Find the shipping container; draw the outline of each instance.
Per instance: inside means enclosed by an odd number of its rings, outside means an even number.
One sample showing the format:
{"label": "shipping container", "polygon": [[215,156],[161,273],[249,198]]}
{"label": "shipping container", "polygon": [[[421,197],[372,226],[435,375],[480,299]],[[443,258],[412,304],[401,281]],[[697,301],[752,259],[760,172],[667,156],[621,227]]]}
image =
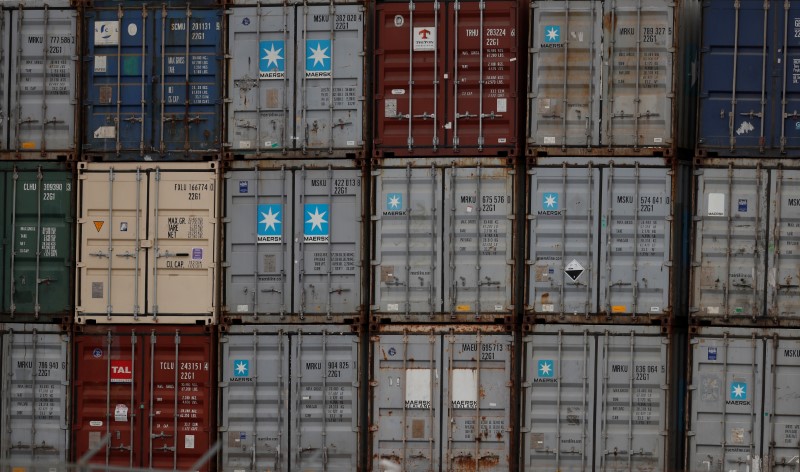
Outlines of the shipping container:
{"label": "shipping container", "polygon": [[216,322],[218,241],[218,168],[216,163],[91,163],[81,162],[78,171],[79,210],[78,231],[79,251],[77,268],[76,323],[171,323],[210,324]]}
{"label": "shipping container", "polygon": [[712,322],[729,324],[776,323],[798,325],[800,304],[800,277],[797,272],[797,260],[795,234],[800,216],[800,201],[797,197],[800,186],[800,169],[731,166],[727,168],[698,168],[696,172],[695,221],[693,245],[692,298],[691,311],[696,318]]}
{"label": "shipping container", "polygon": [[571,1],[533,1],[530,5],[529,49],[527,150],[529,154],[570,153],[614,152],[610,155],[635,152],[641,155],[670,155],[676,142],[674,123],[676,94],[675,77],[675,55],[677,48],[676,5],[672,3],[618,0],[611,2]]}
{"label": "shipping container", "polygon": [[3,245],[2,284],[2,310],[0,314],[1,321],[68,321],[72,314],[74,279],[73,265],[74,261],[75,202],[73,196],[73,171],[68,163],[19,161],[15,162],[0,162],[0,219],[2,223],[0,230]]}
{"label": "shipping container", "polygon": [[93,9],[86,10],[84,21],[87,36],[84,66],[85,78],[83,104],[84,124],[83,158],[89,160],[214,160],[220,157],[222,131],[224,10],[192,8],[187,4],[182,8],[171,8],[160,4],[156,7]]}
{"label": "shipping container", "polygon": [[378,157],[421,155],[450,155],[461,153],[492,157],[514,156],[518,151],[519,89],[517,70],[520,48],[518,3],[513,1],[496,1],[488,2],[447,0],[443,2],[378,3],[375,9],[374,153]]}
{"label": "shipping container", "polygon": [[63,465],[69,458],[70,442],[68,409],[70,394],[70,336],[55,325],[6,323],[0,325],[0,368],[2,413],[0,417],[0,462],[4,470],[23,471],[39,468],[43,470],[55,470]]}
{"label": "shipping container", "polygon": [[364,134],[365,72],[365,10],[364,5],[327,3],[284,6],[233,7],[229,22],[229,62],[227,136],[228,155],[234,158],[253,157],[363,157],[366,141]]}
{"label": "shipping container", "polygon": [[500,326],[454,325],[426,326],[414,325],[404,326],[390,325],[371,335],[370,426],[371,439],[370,470],[381,471],[414,470],[454,470],[496,471],[510,470],[511,457],[510,438],[514,433],[510,410],[516,398],[511,389],[514,369],[513,336]]}
{"label": "shipping container", "polygon": [[[64,161],[73,160],[77,151],[78,134],[78,109],[77,104],[79,39],[77,10],[53,8],[53,4],[34,9],[26,3],[24,7],[0,10],[0,77],[3,81],[0,91],[0,104],[2,119],[0,126],[0,150],[3,157],[11,159],[50,159]],[[55,2],[64,4],[69,7],[69,2]]]}
{"label": "shipping container", "polygon": [[800,15],[797,4],[749,0],[733,3],[722,0],[713,0],[703,3],[702,45],[700,87],[698,151],[706,156],[799,156],[800,152],[800,126],[797,126],[800,84],[800,48],[800,25],[795,21]]}
{"label": "shipping container", "polygon": [[327,161],[328,166],[296,165],[272,161],[234,162],[230,171],[225,174],[225,216],[224,220],[225,258],[225,299],[223,311],[227,322],[259,323],[331,321],[335,319],[350,323],[357,323],[362,313],[362,267],[365,213],[363,202],[362,170],[341,162]]}
{"label": "shipping container", "polygon": [[552,470],[575,472],[590,470],[620,471],[625,470],[650,471],[666,470],[667,452],[668,390],[670,386],[668,374],[669,341],[658,326],[533,325],[530,332],[523,337],[523,347],[521,439],[524,470]]}
{"label": "shipping container", "polygon": [[672,250],[674,203],[673,169],[669,167],[617,166],[612,164],[594,167],[591,163],[582,166],[530,167],[528,171],[528,185],[526,313],[538,320],[575,323],[587,322],[636,323],[654,322],[668,318],[672,312],[673,260]]}
{"label": "shipping container", "polygon": [[359,398],[360,394],[359,334],[336,326],[309,326],[299,327],[277,326],[232,326],[220,337],[220,415],[219,440],[221,444],[221,471],[256,470],[353,471],[360,470]]}
{"label": "shipping container", "polygon": [[97,451],[88,458],[88,463],[127,468],[214,471],[214,459],[196,464],[216,442],[216,336],[205,327],[177,326],[82,326],[75,329],[74,340],[72,459],[77,460],[93,449]]}
{"label": "shipping container", "polygon": [[514,236],[515,232],[514,191],[514,169],[501,159],[462,158],[457,160],[409,160],[403,159],[385,160],[385,165],[372,169],[373,214],[372,219],[372,296],[371,309],[374,321],[395,322],[459,321],[464,322],[507,322],[512,315],[514,300]]}

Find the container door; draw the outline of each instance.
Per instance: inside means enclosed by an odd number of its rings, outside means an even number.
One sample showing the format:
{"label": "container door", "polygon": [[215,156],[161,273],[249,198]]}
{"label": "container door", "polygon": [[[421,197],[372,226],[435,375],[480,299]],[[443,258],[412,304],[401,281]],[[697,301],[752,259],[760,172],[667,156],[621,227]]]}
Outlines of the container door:
{"label": "container door", "polygon": [[295,116],[300,117],[296,146],[304,151],[332,152],[336,149],[354,149],[363,146],[363,120],[365,56],[364,45],[364,7],[357,5],[331,5],[298,6],[298,22],[297,45],[305,51],[296,55],[297,83],[296,107]]}
{"label": "container door", "polygon": [[292,423],[288,417],[288,404],[286,399],[289,377],[289,344],[287,334],[281,330],[275,333],[260,332],[255,328],[239,328],[234,326],[235,333],[231,333],[220,340],[222,355],[220,390],[222,410],[220,416],[222,423],[219,428],[221,445],[222,470],[228,472],[239,470],[289,470],[288,442],[291,436],[287,431]]}
{"label": "container door", "polygon": [[315,471],[336,470],[359,470],[358,388],[359,384],[358,351],[358,335],[335,335],[324,330],[320,333],[305,333],[301,330],[291,339],[292,351],[290,408],[293,416],[291,424],[294,429],[291,435],[291,470]]}
{"label": "container door", "polygon": [[513,170],[499,168],[459,168],[454,166],[445,169],[444,182],[445,202],[444,206],[445,224],[445,240],[450,249],[444,255],[446,297],[444,310],[453,314],[474,314],[477,318],[482,313],[509,312],[513,303],[512,298],[513,276],[512,254],[513,246]]}
{"label": "container door", "polygon": [[157,119],[152,120],[155,125],[153,143],[161,154],[169,151],[186,153],[217,152],[220,148],[221,102],[221,66],[219,58],[223,40],[221,11],[216,9],[167,9],[164,5],[161,11],[154,10],[149,13],[157,18],[155,36],[160,50],[151,51],[148,59],[154,62],[152,70],[161,72],[153,91],[153,103],[159,104],[160,109],[155,112]]}
{"label": "container door", "polygon": [[153,108],[158,103],[151,99],[153,85],[147,58],[154,53],[151,39],[154,35],[154,13],[147,14],[145,8],[141,10],[127,9],[120,10],[93,10],[87,17],[88,45],[86,99],[85,147],[88,151],[119,153],[125,151],[137,153],[142,156],[152,151],[152,127],[146,124],[156,122]]}
{"label": "container door", "polygon": [[670,169],[637,168],[611,168],[604,170],[601,238],[600,277],[602,290],[600,306],[607,314],[664,315],[670,305],[671,285],[672,183],[672,173]]}
{"label": "container door", "polygon": [[77,311],[89,314],[105,314],[109,317],[116,313],[139,315],[146,311],[145,303],[147,244],[147,174],[139,170],[132,172],[116,172],[112,169],[107,172],[84,173],[81,177],[81,211],[78,223],[81,236],[81,258],[78,264],[78,274],[81,281]]}
{"label": "container door", "polygon": [[68,460],[69,446],[68,416],[67,409],[69,392],[70,368],[69,337],[54,328],[43,326],[6,324],[0,338],[1,356],[0,372],[2,376],[2,415],[0,423],[3,433],[0,443],[0,453],[9,468],[33,469],[39,464],[51,464],[64,463]]}
{"label": "container door", "polygon": [[71,301],[70,264],[73,255],[72,224],[72,183],[71,174],[64,172],[47,172],[40,168],[36,171],[20,171],[15,168],[12,172],[5,173],[6,179],[8,220],[4,220],[10,233],[6,238],[14,249],[6,254],[6,261],[8,265],[9,283],[5,291],[8,304],[4,306],[10,314],[21,313],[38,315],[42,313],[69,313]]}
{"label": "container door", "polygon": [[590,314],[597,312],[597,250],[599,242],[597,220],[600,210],[600,183],[599,170],[592,168],[565,168],[540,168],[529,171],[530,176],[528,230],[529,240],[528,297],[527,306],[537,312]]}
{"label": "container door", "polygon": [[795,2],[789,2],[787,9],[781,4],[771,4],[771,8],[775,11],[775,22],[772,26],[773,34],[777,36],[777,46],[773,49],[776,57],[771,58],[772,78],[773,84],[771,92],[774,96],[771,101],[775,109],[770,114],[777,125],[770,130],[777,134],[778,122],[781,129],[780,136],[771,136],[771,143],[773,147],[780,146],[781,153],[787,150],[797,151],[800,147],[800,8]]}
{"label": "container door", "polygon": [[294,125],[289,113],[293,98],[294,68],[285,66],[294,63],[293,55],[294,51],[291,40],[295,23],[295,9],[286,7],[262,7],[256,8],[233,8],[229,23],[229,47],[237,52],[231,56],[228,95],[231,100],[228,113],[227,140],[233,150],[261,152],[271,150],[285,150],[293,148]]}
{"label": "container door", "polygon": [[449,146],[444,137],[444,129],[447,124],[444,105],[444,77],[448,72],[445,68],[447,13],[443,4],[435,3],[412,2],[408,4],[398,3],[387,3],[376,6],[375,47],[377,73],[375,91],[376,126],[375,143],[378,147],[412,149],[416,146],[435,149],[441,146]]}
{"label": "container door", "polygon": [[[77,336],[74,346],[75,354],[74,382],[75,386],[73,423],[74,457],[80,457],[90,450],[99,449],[88,462],[128,468],[139,467],[147,452],[143,442],[145,433],[142,429],[147,411],[138,411],[142,397],[143,382],[134,383],[134,379],[149,378],[142,362],[143,343],[134,332],[129,335],[115,335],[109,330],[106,335]],[[104,448],[102,444],[104,439],[108,439]]]}
{"label": "container door", "polygon": [[800,232],[800,175],[798,171],[778,169],[771,171],[770,186],[770,221],[768,225],[770,229],[769,247],[774,249],[769,255],[767,278],[767,316],[783,320],[796,319],[800,311],[800,274],[797,269],[800,262],[800,252],[797,247],[797,238]]}
{"label": "container door", "polygon": [[441,462],[441,439],[440,431],[442,414],[440,390],[441,352],[441,337],[432,333],[408,335],[384,335],[373,338],[374,364],[372,394],[372,455],[374,468],[386,470],[437,470]]}
{"label": "container door", "polygon": [[768,209],[767,198],[766,171],[730,168],[726,169],[705,169],[697,176],[694,261],[693,266],[693,310],[700,316],[720,317],[725,320],[732,316],[757,318],[763,315],[764,303],[764,283],[767,218],[765,214]]}
{"label": "container door", "polygon": [[516,143],[517,89],[517,4],[513,2],[488,2],[457,1],[448,3],[447,70],[444,74],[452,74],[452,80],[447,81],[448,107],[444,125],[446,132],[446,146],[455,148],[464,147],[478,150],[500,146],[506,148]]}
{"label": "container door", "polygon": [[598,411],[596,441],[598,470],[665,470],[666,439],[667,393],[668,340],[659,336],[647,336],[642,331],[658,334],[658,328],[610,328],[605,334],[598,337],[598,374],[603,374],[602,385],[597,391]]}
{"label": "container door", "polygon": [[483,335],[479,332],[475,335],[444,335],[446,368],[443,365],[443,395],[449,405],[445,410],[448,416],[442,419],[443,435],[441,446],[447,470],[503,471],[509,469],[508,461],[510,453],[508,436],[511,430],[510,405],[511,398],[510,383],[512,368],[512,336]]}
{"label": "container door", "polygon": [[[143,361],[137,379],[142,385],[144,392],[142,403],[147,414],[142,417],[147,456],[143,456],[141,467],[162,470],[188,470],[211,448],[216,431],[214,427],[216,403],[213,393],[216,386],[213,382],[214,372],[213,357],[215,353],[211,343],[211,336],[183,336],[178,329],[169,333],[144,335],[139,338],[144,350]],[[200,466],[197,471],[207,471],[213,468],[213,459]]]}
{"label": "container door", "polygon": [[384,169],[377,172],[375,178],[375,194],[376,208],[374,234],[373,279],[376,311],[398,315],[416,313],[438,313],[441,309],[441,269],[442,239],[440,234],[443,216],[441,206],[442,185],[440,173],[436,168],[409,168],[403,169]]}
{"label": "container door", "polygon": [[579,1],[532,2],[532,23],[530,27],[529,117],[528,126],[529,146],[599,146],[601,76],[600,53],[603,15],[601,2]]}
{"label": "container door", "polygon": [[[761,0],[745,0],[733,3],[726,0],[714,0],[703,4],[702,45],[701,51],[702,70],[699,117],[699,138],[702,146],[727,148],[732,151],[743,148],[762,149],[766,143],[765,127],[770,125],[768,118],[770,101],[777,97],[767,97],[767,69],[770,65],[771,43],[768,39],[768,28],[770,11]],[[774,9],[777,4],[772,3]]]}
{"label": "container door", "polygon": [[790,470],[795,467],[798,459],[798,439],[800,432],[800,412],[797,407],[797,391],[800,380],[800,334],[797,330],[781,330],[780,334],[775,334],[766,340],[765,394],[763,415],[765,419],[763,444],[765,448],[763,455],[765,463],[764,468],[768,470]]}
{"label": "container door", "polygon": [[361,170],[329,170],[300,170],[295,172],[294,224],[295,258],[293,281],[295,287],[293,311],[302,317],[306,314],[356,313],[360,306],[360,276],[362,212]]}
{"label": "container door", "polygon": [[605,60],[602,140],[602,144],[607,146],[658,147],[667,146],[672,143],[672,102],[673,96],[674,6],[653,0],[616,0],[610,3],[604,3],[604,55]]}
{"label": "container door", "polygon": [[761,417],[762,387],[764,380],[763,362],[764,344],[755,336],[732,337],[726,333],[718,337],[702,337],[694,340],[692,346],[693,361],[690,394],[691,413],[690,418],[691,430],[688,434],[689,444],[689,469],[694,470],[705,470],[717,468],[726,471],[745,472],[761,468],[757,458],[761,453]]}
{"label": "container door", "polygon": [[0,149],[4,150],[9,149],[8,132],[8,123],[11,117],[9,89],[7,85],[10,77],[10,63],[13,52],[11,48],[9,29],[12,28],[11,17],[10,11],[4,10],[0,13],[0,118]]}
{"label": "container door", "polygon": [[76,115],[75,111],[77,90],[76,72],[78,51],[77,42],[77,13],[73,10],[32,10],[19,8],[11,13],[11,20],[15,30],[12,39],[12,58],[11,67],[13,84],[10,111],[10,148],[18,151],[76,150]]}
{"label": "container door", "polygon": [[210,314],[214,312],[215,255],[216,231],[216,174],[212,172],[162,172],[157,168],[149,173],[149,239],[153,242],[148,259],[153,271],[148,283],[148,296],[149,314],[155,317],[161,314]]}
{"label": "container door", "polygon": [[291,213],[293,207],[291,173],[284,170],[259,170],[256,165],[252,171],[235,171],[226,175],[226,298],[225,303],[229,311],[238,315],[251,314],[254,318],[261,314],[284,314],[292,312],[291,301],[291,276],[293,267],[291,249],[291,217],[287,220],[287,212]]}

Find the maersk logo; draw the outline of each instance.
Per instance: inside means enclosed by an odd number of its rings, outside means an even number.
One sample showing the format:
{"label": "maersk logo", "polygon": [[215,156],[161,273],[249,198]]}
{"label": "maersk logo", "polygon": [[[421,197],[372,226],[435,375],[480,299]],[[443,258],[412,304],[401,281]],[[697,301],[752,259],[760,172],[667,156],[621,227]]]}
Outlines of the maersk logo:
{"label": "maersk logo", "polygon": [[557,382],[554,376],[554,361],[550,359],[543,359],[537,361],[537,371],[536,376],[534,380],[536,382],[549,382],[553,383]]}
{"label": "maersk logo", "polygon": [[260,41],[259,46],[259,69],[260,79],[281,79],[285,78],[285,43],[282,41]]}
{"label": "maersk logo", "polygon": [[241,359],[233,360],[233,376],[230,380],[235,382],[252,381],[250,377],[249,360]]}
{"label": "maersk logo", "polygon": [[544,193],[542,196],[542,201],[541,205],[542,209],[537,213],[540,215],[560,215],[559,206],[559,194],[554,192],[549,193]]}
{"label": "maersk logo", "polygon": [[385,210],[383,211],[383,215],[392,216],[397,216],[405,214],[403,203],[403,197],[402,193],[390,193],[386,195],[385,206]]}
{"label": "maersk logo", "polygon": [[743,382],[732,382],[730,389],[730,400],[725,403],[732,405],[748,405],[751,403],[747,399],[747,384]]}
{"label": "maersk logo", "polygon": [[257,243],[282,243],[282,218],[281,211],[282,209],[280,204],[259,204],[257,208]]}
{"label": "maersk logo", "polygon": [[304,243],[325,243],[329,241],[330,232],[329,227],[330,216],[328,204],[304,204],[304,214],[308,217],[304,221]]}
{"label": "maersk logo", "polygon": [[331,40],[308,40],[306,43],[306,78],[331,78]]}
{"label": "maersk logo", "polygon": [[563,47],[562,43],[561,38],[560,26],[556,25],[548,25],[544,27],[544,43],[540,46],[547,48],[556,48]]}

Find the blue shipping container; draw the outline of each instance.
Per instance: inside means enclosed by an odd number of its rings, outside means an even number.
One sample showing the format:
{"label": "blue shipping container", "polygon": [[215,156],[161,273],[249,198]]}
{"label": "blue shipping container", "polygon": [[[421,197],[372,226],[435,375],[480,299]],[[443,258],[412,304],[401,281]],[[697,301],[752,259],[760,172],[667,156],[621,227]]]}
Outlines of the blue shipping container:
{"label": "blue shipping container", "polygon": [[704,3],[702,35],[701,94],[699,113],[699,149],[710,156],[762,156],[767,157],[800,156],[800,6],[795,2],[765,2],[761,0],[711,0]]}
{"label": "blue shipping container", "polygon": [[84,154],[112,160],[199,160],[217,158],[221,145],[224,20],[222,9],[172,9],[161,6],[156,8],[90,10],[86,12],[87,43],[85,96],[84,105],[85,135]]}

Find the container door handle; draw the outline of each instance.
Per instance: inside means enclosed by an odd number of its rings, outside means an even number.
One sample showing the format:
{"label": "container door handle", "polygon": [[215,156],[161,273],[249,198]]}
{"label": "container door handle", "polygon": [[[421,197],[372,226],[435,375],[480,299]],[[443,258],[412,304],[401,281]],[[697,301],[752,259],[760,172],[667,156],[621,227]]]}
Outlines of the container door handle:
{"label": "container door handle", "polygon": [[102,251],[97,251],[89,253],[89,255],[99,257],[109,257],[109,253],[106,253]]}

